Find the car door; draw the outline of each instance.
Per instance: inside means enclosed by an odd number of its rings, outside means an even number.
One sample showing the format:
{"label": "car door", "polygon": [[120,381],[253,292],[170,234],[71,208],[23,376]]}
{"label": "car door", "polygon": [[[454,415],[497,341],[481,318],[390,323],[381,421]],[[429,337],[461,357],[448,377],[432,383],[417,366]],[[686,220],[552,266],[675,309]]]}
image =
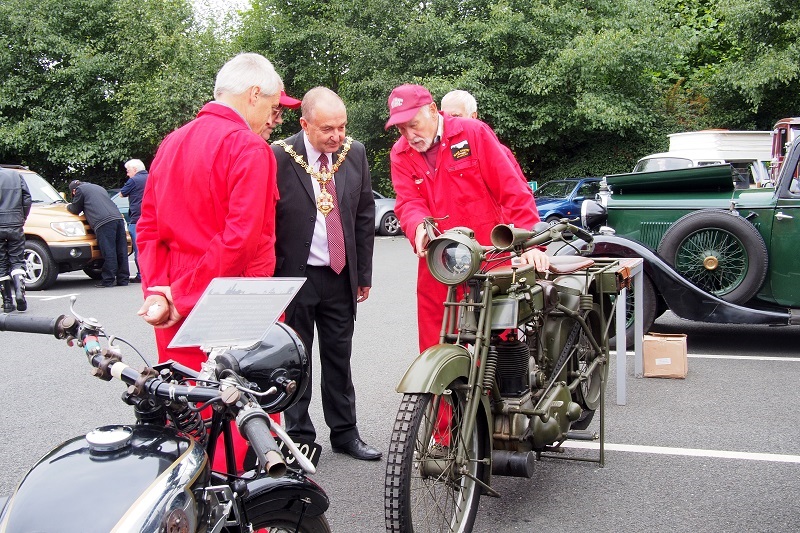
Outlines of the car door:
{"label": "car door", "polygon": [[[800,307],[800,263],[797,251],[800,244],[800,187],[798,187],[798,163],[800,159],[800,144],[795,143],[795,148],[784,163],[785,168],[781,173],[783,181],[779,185],[775,209],[774,209],[770,242],[769,273],[770,287],[774,301],[780,305],[791,307]],[[791,171],[791,177],[786,174]]]}

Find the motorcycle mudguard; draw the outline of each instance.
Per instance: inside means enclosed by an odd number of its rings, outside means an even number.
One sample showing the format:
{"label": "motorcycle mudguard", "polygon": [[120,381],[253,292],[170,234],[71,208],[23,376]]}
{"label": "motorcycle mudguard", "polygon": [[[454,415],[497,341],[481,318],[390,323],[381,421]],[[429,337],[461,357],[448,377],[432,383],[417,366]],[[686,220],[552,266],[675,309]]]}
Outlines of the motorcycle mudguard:
{"label": "motorcycle mudguard", "polygon": [[207,460],[204,450],[189,439],[180,436],[174,431],[153,426],[132,426],[130,443],[114,451],[95,451],[83,436],[71,439],[45,455],[26,475],[0,514],[0,530],[4,533],[38,531],[57,531],[61,533],[84,533],[96,531],[121,531],[158,532],[163,525],[162,520],[172,510],[179,509],[196,515],[192,486],[207,470]]}
{"label": "motorcycle mudguard", "polygon": [[324,490],[313,481],[296,471],[289,469],[285,475],[279,478],[263,477],[247,482],[248,493],[243,499],[243,503],[249,522],[260,523],[259,517],[280,511],[290,512],[300,516],[301,512],[303,516],[314,517],[322,514],[329,508],[329,500]]}
{"label": "motorcycle mudguard", "polygon": [[451,344],[437,344],[423,351],[414,361],[407,370],[397,386],[396,391],[402,393],[429,393],[440,395],[456,378],[469,376],[471,360],[470,354],[464,347]]}

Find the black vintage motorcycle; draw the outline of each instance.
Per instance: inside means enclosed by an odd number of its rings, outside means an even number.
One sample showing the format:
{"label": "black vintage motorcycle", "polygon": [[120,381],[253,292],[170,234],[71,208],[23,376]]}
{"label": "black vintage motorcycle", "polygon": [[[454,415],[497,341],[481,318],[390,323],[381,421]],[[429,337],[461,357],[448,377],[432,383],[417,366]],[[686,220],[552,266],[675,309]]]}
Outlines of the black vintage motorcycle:
{"label": "black vintage motorcycle", "polygon": [[[0,498],[0,532],[101,532],[190,533],[273,531],[323,533],[331,531],[325,516],[330,501],[324,491],[306,476],[316,469],[269,414],[284,410],[298,399],[309,382],[309,359],[301,339],[287,325],[277,322],[256,345],[247,349],[209,349],[209,359],[201,373],[171,361],[138,371],[122,362],[116,338],[107,334],[96,320],[75,314],[73,297],[72,315],[52,318],[0,313],[0,330],[52,335],[82,348],[93,368],[93,375],[103,380],[119,379],[129,386],[121,398],[135,410],[136,423],[104,426],[59,445],[33,466],[9,499]],[[252,470],[237,475],[232,427],[234,423],[253,451]],[[226,472],[217,472],[211,469],[218,441],[224,443]],[[287,468],[287,462],[297,464],[300,468]]]}
{"label": "black vintage motorcycle", "polygon": [[387,532],[471,532],[482,494],[500,496],[491,486],[491,475],[532,477],[534,462],[547,452],[563,452],[562,445],[568,438],[592,439],[599,436],[586,431],[596,410],[600,410],[601,465],[603,436],[602,409],[608,362],[608,325],[613,313],[613,295],[630,282],[616,259],[553,257],[549,274],[539,276],[530,265],[516,265],[508,259],[533,247],[563,240],[566,232],[591,240],[588,233],[564,219],[553,225],[541,224],[532,232],[501,225],[493,228],[490,247],[479,245],[470,229],[458,227],[432,238],[427,252],[427,265],[434,278],[449,286],[439,344],[430,347],[416,358],[396,388],[403,396],[394,425],[387,461],[385,488],[385,515]]}

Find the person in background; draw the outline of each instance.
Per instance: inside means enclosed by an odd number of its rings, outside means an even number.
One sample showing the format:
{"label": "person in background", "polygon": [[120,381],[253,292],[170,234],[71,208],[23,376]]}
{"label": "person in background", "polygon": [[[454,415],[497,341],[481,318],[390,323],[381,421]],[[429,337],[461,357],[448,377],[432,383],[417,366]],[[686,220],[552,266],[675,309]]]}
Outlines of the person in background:
{"label": "person in background", "polygon": [[24,179],[20,173],[12,169],[0,168],[0,290],[2,291],[3,311],[7,313],[14,311],[16,301],[16,310],[21,311],[27,311],[27,306],[24,277],[26,272],[24,254],[25,237],[23,227],[31,208],[32,200],[30,192]]}
{"label": "person in background", "polygon": [[[378,460],[382,454],[361,439],[357,425],[355,395],[350,362],[357,304],[368,299],[371,284],[375,210],[369,169],[364,145],[346,136],[347,112],[341,98],[328,88],[318,87],[307,92],[302,101],[301,132],[271,145],[278,164],[278,183],[280,198],[277,208],[276,276],[305,277],[306,281],[286,311],[286,323],[297,331],[311,354],[315,325],[319,336],[322,404],[325,420],[330,429],[330,441],[334,452],[347,454],[359,460]],[[315,442],[316,432],[308,412],[313,390],[309,386],[298,403],[284,412],[287,432],[294,440]]]}
{"label": "person in background", "polygon": [[77,215],[83,212],[90,226],[94,230],[103,260],[103,264],[101,273],[102,279],[95,284],[96,287],[106,288],[116,286],[127,286],[129,282],[129,270],[127,248],[127,236],[124,219],[117,206],[110,198],[106,189],[98,185],[74,180],[68,185],[73,197],[71,203],[66,206],[71,213]]}
{"label": "person in background", "polygon": [[[441,101],[441,111],[453,117],[464,118],[478,119],[478,109],[477,102],[473,95],[466,91],[462,90],[453,90],[444,95]],[[523,172],[522,169],[512,151],[507,146],[502,145],[503,150],[515,168],[517,174],[525,183],[528,187],[528,181]]]}
{"label": "person in background", "polygon": [[453,90],[444,95],[441,100],[441,111],[448,114],[453,117],[478,119],[477,106],[477,102],[473,95],[466,91],[462,90]]}
{"label": "person in background", "polygon": [[284,109],[297,109],[301,106],[301,101],[288,95],[282,90],[279,102],[281,107],[278,110],[273,116],[271,121],[269,121],[260,136],[266,141],[268,141],[272,133],[277,126],[283,123],[283,115]]}
{"label": "person in background", "polygon": [[126,172],[128,179],[120,191],[120,196],[129,198],[129,215],[128,230],[131,236],[135,263],[137,270],[136,276],[130,278],[130,283],[141,283],[141,274],[138,259],[138,249],[136,241],[136,225],[140,216],[141,210],[141,204],[148,175],[145,165],[140,159],[131,159],[125,163]]}
{"label": "person in background", "polygon": [[[395,88],[388,97],[389,118],[385,129],[396,126],[401,136],[390,151],[391,175],[397,198],[395,209],[404,232],[419,258],[417,289],[420,351],[438,343],[447,288],[432,277],[427,268],[425,257],[428,239],[423,220],[433,216],[441,232],[460,225],[474,229],[476,239],[485,246],[490,244],[490,232],[499,223],[512,224],[519,228],[530,229],[540,220],[531,191],[492,130],[481,121],[453,117],[439,113],[429,91],[422,86],[406,84]],[[534,264],[537,271],[547,271],[550,261],[543,250],[530,250],[521,257],[523,263]]]}

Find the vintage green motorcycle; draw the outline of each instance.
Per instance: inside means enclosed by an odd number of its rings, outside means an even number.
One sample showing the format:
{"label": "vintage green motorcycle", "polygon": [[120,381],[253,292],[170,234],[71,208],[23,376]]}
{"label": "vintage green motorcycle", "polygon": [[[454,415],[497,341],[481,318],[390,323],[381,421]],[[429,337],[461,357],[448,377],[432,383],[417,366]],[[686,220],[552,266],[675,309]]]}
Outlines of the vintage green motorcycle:
{"label": "vintage green motorcycle", "polygon": [[[548,452],[559,452],[567,438],[600,438],[602,447],[602,408],[608,365],[608,323],[613,314],[613,297],[630,282],[618,260],[569,256],[553,257],[549,273],[537,274],[531,265],[515,265],[510,259],[533,247],[565,240],[569,233],[591,242],[591,235],[564,219],[552,225],[541,223],[531,232],[499,224],[491,233],[492,246],[480,246],[470,228],[454,228],[430,240],[426,265],[437,280],[449,286],[439,343],[422,352],[411,365],[396,388],[403,396],[394,425],[387,461],[385,485],[385,513],[387,532],[471,532],[482,494],[500,496],[491,486],[491,475],[532,477],[534,462]],[[600,434],[585,431],[599,408]]]}

